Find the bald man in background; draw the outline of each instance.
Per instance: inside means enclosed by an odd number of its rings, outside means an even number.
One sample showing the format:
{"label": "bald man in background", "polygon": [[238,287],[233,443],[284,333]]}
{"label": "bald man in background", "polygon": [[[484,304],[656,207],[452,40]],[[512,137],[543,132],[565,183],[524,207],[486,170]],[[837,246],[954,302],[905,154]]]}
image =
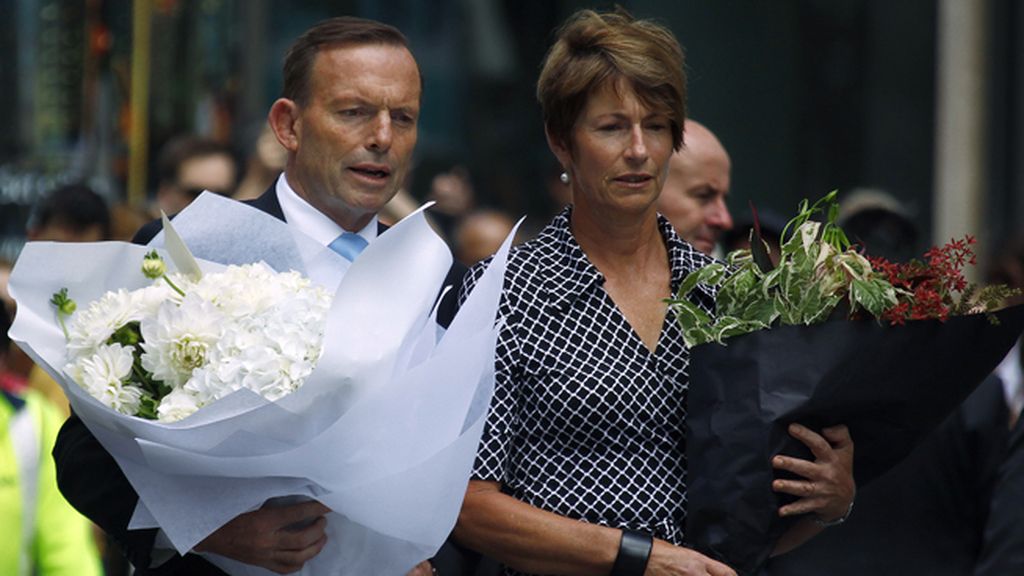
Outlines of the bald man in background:
{"label": "bald man in background", "polygon": [[702,124],[688,119],[684,125],[684,146],[670,158],[668,176],[658,200],[658,211],[668,219],[681,237],[702,252],[711,255],[722,233],[733,227],[733,222],[726,205],[730,184],[731,162],[730,157],[716,136]]}

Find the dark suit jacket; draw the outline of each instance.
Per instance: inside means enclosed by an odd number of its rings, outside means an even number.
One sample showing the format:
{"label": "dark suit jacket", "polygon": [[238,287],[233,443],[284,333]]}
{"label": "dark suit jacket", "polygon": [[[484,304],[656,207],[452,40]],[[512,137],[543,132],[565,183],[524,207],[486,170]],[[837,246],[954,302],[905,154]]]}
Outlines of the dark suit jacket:
{"label": "dark suit jacket", "polygon": [[[966,576],[972,575],[981,549],[997,474],[1004,461],[1008,439],[1008,414],[1001,383],[992,376],[983,382],[940,426],[899,465],[859,491],[850,519],[842,525],[830,528],[795,550],[772,559],[763,573],[771,576],[880,576],[893,575]],[[1010,571],[998,574],[1024,574]],[[1018,511],[1021,492],[1018,488]]]}
{"label": "dark suit jacket", "polygon": [[[78,417],[73,412],[60,431],[53,452],[56,463],[58,485],[68,502],[98,525],[118,542],[136,569],[136,575],[157,574],[161,575],[174,574],[191,575],[222,574],[220,570],[196,555],[190,554],[172,559],[154,570],[148,568],[156,530],[126,530],[139,497],[116,463]],[[438,307],[438,322],[446,327],[453,317],[457,304],[457,292],[467,268],[457,262],[450,270],[445,282],[453,286]],[[273,187],[258,198],[246,203],[282,220],[284,216]],[[145,244],[160,231],[161,225],[159,220],[146,224],[133,238],[134,243]]]}
{"label": "dark suit jacket", "polygon": [[1024,574],[1024,417],[1020,417],[1017,422],[1011,438],[1006,458],[1000,467],[994,488],[988,520],[986,525],[980,557],[975,567],[974,576],[995,576]]}

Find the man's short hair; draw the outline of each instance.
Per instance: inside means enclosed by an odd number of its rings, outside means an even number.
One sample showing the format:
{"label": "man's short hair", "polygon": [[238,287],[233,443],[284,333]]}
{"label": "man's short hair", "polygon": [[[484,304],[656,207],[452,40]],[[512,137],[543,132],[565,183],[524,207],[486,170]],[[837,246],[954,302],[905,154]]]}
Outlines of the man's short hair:
{"label": "man's short hair", "polygon": [[329,46],[334,47],[350,45],[382,45],[402,47],[408,49],[408,42],[405,36],[395,27],[371,20],[348,16],[341,16],[322,21],[305,32],[291,45],[284,60],[283,73],[284,86],[282,96],[301,105],[306,104],[310,90],[310,76],[315,56],[321,48]]}
{"label": "man's short hair", "polygon": [[52,224],[66,227],[77,233],[82,232],[93,226],[100,226],[102,238],[109,238],[111,225],[108,207],[104,199],[89,187],[83,184],[71,184],[57,188],[45,196],[34,206],[28,222],[29,230],[39,229]]}
{"label": "man's short hair", "polygon": [[170,139],[161,149],[157,161],[157,171],[160,185],[170,185],[177,184],[181,168],[189,160],[214,156],[224,156],[234,164],[236,159],[230,147],[215,140],[208,138],[190,135],[183,135]]}
{"label": "man's short hair", "polygon": [[621,8],[614,13],[598,13],[591,10],[582,10],[571,16],[558,32],[557,39],[545,58],[537,86],[537,96],[542,108],[545,126],[550,134],[571,150],[572,146],[571,133],[591,94],[609,80],[625,79],[631,83],[639,100],[650,109],[665,113],[672,124],[673,149],[678,151],[682,144],[683,126],[686,115],[686,80],[684,53],[674,35],[664,26],[648,20],[637,20]]}

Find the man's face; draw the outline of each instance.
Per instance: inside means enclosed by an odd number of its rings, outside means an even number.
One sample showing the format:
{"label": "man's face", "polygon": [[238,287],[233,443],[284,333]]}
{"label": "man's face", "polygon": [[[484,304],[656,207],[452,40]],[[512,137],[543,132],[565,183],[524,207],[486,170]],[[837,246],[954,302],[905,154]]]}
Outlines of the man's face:
{"label": "man's face", "polygon": [[412,55],[403,47],[383,45],[362,45],[327,48],[318,52],[312,66],[307,103],[293,103],[291,136],[282,140],[290,155],[286,172],[289,184],[305,200],[348,230],[361,229],[397,192],[406,178],[416,140],[421,91],[419,72]]}
{"label": "man's face", "polygon": [[710,255],[722,232],[732,228],[733,223],[726,205],[730,184],[730,161],[726,152],[709,132],[687,128],[685,147],[670,158],[668,177],[658,201],[658,209],[673,225],[680,236],[702,252]]}
{"label": "man's face", "polygon": [[77,230],[73,225],[58,220],[48,223],[41,227],[29,231],[27,235],[28,239],[34,241],[79,242],[98,242],[104,240],[102,227],[98,224],[93,224]]}
{"label": "man's face", "polygon": [[199,156],[191,158],[182,163],[178,172],[177,185],[183,190],[207,190],[229,196],[233,191],[236,178],[236,169],[232,158],[224,154],[213,154],[206,156]]}
{"label": "man's face", "polygon": [[162,185],[158,191],[157,198],[159,208],[168,214],[178,213],[190,204],[204,190],[230,196],[234,192],[236,177],[236,169],[233,159],[226,153],[215,153],[203,156],[194,156],[182,162],[178,169],[175,182]]}

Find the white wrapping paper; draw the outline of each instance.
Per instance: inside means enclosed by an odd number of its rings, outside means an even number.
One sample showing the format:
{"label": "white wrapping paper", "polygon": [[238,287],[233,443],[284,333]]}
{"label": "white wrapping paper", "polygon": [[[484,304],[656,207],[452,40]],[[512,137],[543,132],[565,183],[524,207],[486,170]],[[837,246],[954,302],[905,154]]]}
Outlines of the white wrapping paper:
{"label": "white wrapping paper", "polygon": [[[100,404],[60,371],[66,362],[65,341],[48,298],[63,286],[81,307],[110,290],[139,288],[149,283],[139,270],[146,247],[116,242],[82,244],[28,243],[14,267],[9,286],[19,308],[10,336],[62,385],[74,410],[115,459],[140,496],[130,528],[161,527],[178,552],[184,553],[230,519],[261,506],[269,498],[291,496],[314,498],[329,506],[327,547],[303,569],[302,574],[401,575],[436,552],[456,521],[492,392],[496,312],[511,234],[443,336],[434,321],[431,311],[451,262],[450,251],[417,211],[373,241],[350,268],[345,260],[271,216],[242,204],[206,193],[174,219],[174,226],[205,270],[262,260],[278,270],[296,269],[336,293],[325,332],[323,357],[302,388],[274,403],[242,389],[180,422],[168,424],[121,415]],[[260,574],[269,572],[209,554],[210,560],[233,574]],[[150,245],[161,248],[163,232]]]}

